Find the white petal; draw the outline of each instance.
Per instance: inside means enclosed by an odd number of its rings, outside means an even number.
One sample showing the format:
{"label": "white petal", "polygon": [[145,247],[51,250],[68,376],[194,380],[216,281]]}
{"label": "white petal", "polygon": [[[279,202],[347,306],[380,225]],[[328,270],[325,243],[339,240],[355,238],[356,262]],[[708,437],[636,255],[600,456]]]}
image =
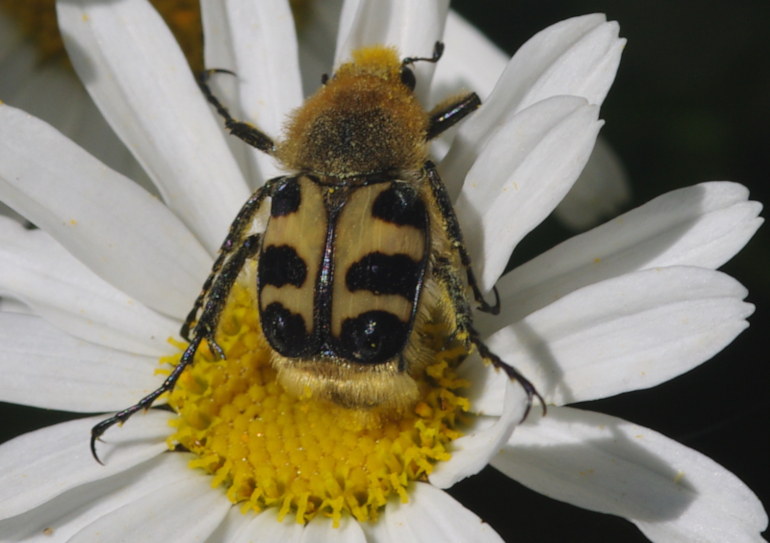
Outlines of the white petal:
{"label": "white petal", "polygon": [[511,60],[487,102],[460,127],[451,149],[441,166],[450,195],[454,198],[458,193],[467,172],[498,127],[505,123],[514,114],[538,102],[553,96],[568,95],[584,97],[590,104],[600,105],[613,81],[625,40],[618,38],[619,26],[613,22],[607,23],[603,14],[594,14],[562,21],[540,32],[523,45]]}
{"label": "white petal", "polygon": [[582,231],[616,215],[618,210],[630,202],[631,196],[631,189],[628,177],[619,158],[605,139],[600,136],[597,140],[591,155],[582,172],[573,186],[554,211],[554,216],[574,231]]}
{"label": "white petal", "polygon": [[[513,322],[579,288],[609,278],[644,269],[680,265],[716,268],[725,263],[745,245],[763,221],[758,215],[762,208],[761,204],[747,201],[749,192],[742,185],[726,182],[711,182],[673,191],[663,195],[590,231],[570,239],[505,275],[497,284],[502,303],[500,322]],[[485,316],[480,314],[477,324],[484,329],[493,323]]]}
{"label": "white petal", "polygon": [[57,12],[62,35],[73,65],[108,122],[132,151],[158,187],[167,205],[176,213],[212,254],[218,249],[228,230],[230,222],[249,194],[240,171],[225,143],[223,136],[194,80],[186,60],[169,30],[157,12],[144,0],[116,0],[108,5],[84,1],[57,2]]}
{"label": "white petal", "polygon": [[177,335],[180,323],[156,312],[127,296],[99,277],[71,255],[43,230],[27,230],[10,219],[0,216],[0,292],[25,301],[47,320],[74,337],[123,351],[156,357],[176,352],[166,340]]}
{"label": "white petal", "polygon": [[[449,4],[449,0],[434,0],[419,2],[407,0],[397,0],[389,2],[374,0],[361,0],[357,2],[345,2],[341,18],[335,58],[335,66],[350,60],[352,51],[361,47],[377,44],[383,44],[396,47],[402,57],[431,57],[436,42],[442,39]],[[432,76],[436,65],[430,62],[418,62],[412,67],[417,83],[415,93],[423,104],[427,103]]]}
{"label": "white petal", "polygon": [[[449,10],[443,40],[446,45],[443,55],[437,64],[428,102],[432,106],[441,102],[449,97],[467,94],[470,90],[476,93],[484,104],[510,59],[509,55],[497,47],[477,29],[452,10]],[[453,127],[431,141],[431,155],[437,163],[445,157],[457,132],[457,127]]]}
{"label": "white petal", "polygon": [[428,484],[416,482],[410,490],[408,503],[402,503],[396,498],[392,498],[386,506],[382,518],[373,524],[365,524],[364,528],[372,536],[367,539],[371,543],[421,543],[425,542],[446,543],[454,542],[503,543],[502,538],[485,522],[445,492]]}
{"label": "white petal", "polygon": [[484,364],[475,350],[462,364],[459,369],[459,376],[469,381],[472,385],[463,391],[465,396],[470,401],[470,411],[475,414],[484,415],[500,416],[504,411],[503,406],[507,384],[510,380],[504,372],[495,370],[494,368]]}
{"label": "white petal", "polygon": [[36,225],[49,233],[71,253],[103,279],[148,306],[170,315],[184,317],[211,265],[210,257],[182,223],[158,201],[130,180],[110,170],[48,125],[9,106],[1,105],[0,110],[0,198]]}
{"label": "white petal", "polygon": [[[219,0],[200,1],[201,15],[204,39],[204,64],[206,68],[221,69],[228,69],[235,72],[235,54],[227,14],[227,3]],[[240,109],[238,101],[238,78],[226,74],[212,77],[209,82],[209,86],[214,94],[228,109],[233,117],[237,119],[245,119]],[[244,175],[247,183],[253,191],[261,184],[256,172],[252,171],[251,156],[251,147],[238,138],[229,135],[225,132],[225,141]],[[217,124],[221,126],[222,118],[211,105],[210,110]]]}
{"label": "white petal", "polygon": [[295,517],[289,513],[280,524],[277,519],[278,508],[269,508],[258,514],[249,511],[245,514],[241,513],[240,506],[232,506],[227,516],[214,533],[207,538],[205,543],[299,543],[302,537],[304,526],[296,522]]}
{"label": "white petal", "polygon": [[204,44],[204,61],[207,68],[223,68],[232,69],[235,62],[235,53],[233,49],[233,43],[227,15],[227,2],[212,0],[201,0],[200,5],[203,31],[205,37]]}
{"label": "white petal", "polygon": [[299,13],[299,22],[298,37],[300,69],[303,82],[303,95],[308,96],[317,90],[321,83],[321,74],[329,73],[333,70],[336,39],[343,4],[342,0],[329,0],[324,2],[312,2],[304,4]]}
{"label": "white petal", "polygon": [[19,30],[19,24],[0,12],[0,72],[3,76],[0,80],[0,94],[4,103],[23,110],[47,122],[66,135],[111,168],[135,180],[144,188],[153,192],[155,187],[125,146],[120,141],[100,113],[73,71],[62,62],[40,62],[37,50],[32,40],[24,39]]}
{"label": "white petal", "polygon": [[516,244],[549,214],[571,187],[589,156],[602,122],[597,120],[598,108],[587,104],[583,98],[560,96],[540,102],[516,115],[496,133],[467,175],[462,191],[455,207],[478,278],[480,288],[484,291],[490,290],[505,267]]}
{"label": "white petal", "polygon": [[129,541],[188,542],[197,540],[202,541],[218,527],[232,506],[221,488],[211,489],[211,477],[205,476],[202,471],[188,470],[188,477],[173,481],[102,516],[72,537],[67,543],[121,543]]}
{"label": "white petal", "polygon": [[4,345],[0,363],[0,401],[75,412],[101,412],[121,409],[132,404],[160,386],[163,378],[154,373],[158,366],[157,358],[138,356],[77,340],[55,328],[39,317],[24,314],[0,313],[0,344]]}
{"label": "white petal", "polygon": [[720,351],[748,326],[745,319],[753,313],[754,306],[741,302],[748,292],[738,282],[723,273],[694,267],[674,267],[643,271],[604,281],[579,290],[492,335],[487,341],[489,348],[531,380],[549,404],[558,405],[601,398],[632,390],[648,388],[687,372]]}
{"label": "white petal", "polygon": [[317,514],[305,527],[299,541],[302,543],[324,543],[328,542],[343,543],[366,543],[366,538],[360,524],[354,519],[345,514],[341,519],[338,527],[334,529],[332,519]]}
{"label": "white petal", "polygon": [[128,503],[135,501],[161,489],[165,486],[198,474],[191,471],[187,466],[191,456],[187,454],[161,454],[143,463],[112,476],[76,487],[25,513],[0,522],[0,542],[17,543],[43,543],[55,541],[69,541],[70,537],[104,515]]}
{"label": "white petal", "polygon": [[20,301],[13,298],[5,297],[0,297],[0,311],[8,313],[20,313],[26,315],[35,315],[34,311],[27,305]]}
{"label": "white petal", "polygon": [[[301,80],[298,62],[297,43],[294,22],[288,0],[272,0],[268,2],[254,2],[246,0],[231,0],[226,3],[226,13],[234,54],[234,64],[231,68],[237,75],[240,110],[244,120],[253,123],[274,139],[278,139],[286,116],[294,109],[300,106],[303,100]],[[249,153],[259,180],[259,184],[283,172],[278,168],[275,159],[251,147]]]}
{"label": "white petal", "polygon": [[484,103],[498,81],[510,59],[510,57],[487,38],[475,27],[451,9],[448,14],[444,36],[446,47],[441,60],[437,63],[431,91],[431,103],[437,103],[449,96],[470,90],[475,91]]}
{"label": "white petal", "polygon": [[654,542],[761,542],[760,532],[767,527],[767,517],[757,497],[735,476],[709,458],[653,431],[610,416],[569,408],[551,407],[543,419],[536,410],[518,429],[501,454],[492,461],[494,467],[533,490],[583,508],[622,516],[632,521]]}
{"label": "white petal", "polygon": [[497,454],[501,447],[508,439],[516,426],[521,420],[527,407],[527,398],[520,385],[508,379],[502,410],[502,415],[498,417],[477,416],[469,428],[464,429],[464,435],[451,443],[451,459],[437,464],[429,479],[430,483],[440,488],[449,488],[459,481],[477,473],[487,465],[492,457]]}
{"label": "white petal", "polygon": [[143,416],[135,416],[120,429],[109,433],[109,443],[99,444],[100,458],[105,465],[98,464],[91,455],[89,448],[90,430],[103,416],[70,421],[20,436],[0,446],[0,465],[4,466],[0,474],[0,518],[8,518],[25,512],[46,502],[72,488],[122,472],[155,456],[168,449],[165,440],[170,433],[168,421],[174,414],[163,411],[151,410]]}
{"label": "white petal", "polygon": [[63,63],[52,62],[35,65],[28,77],[3,70],[3,80],[16,80],[21,78],[24,84],[12,95],[0,91],[0,95],[5,103],[22,110],[48,123],[66,135],[110,168],[134,180],[151,193],[157,194],[156,187],[107,123],[73,71]]}

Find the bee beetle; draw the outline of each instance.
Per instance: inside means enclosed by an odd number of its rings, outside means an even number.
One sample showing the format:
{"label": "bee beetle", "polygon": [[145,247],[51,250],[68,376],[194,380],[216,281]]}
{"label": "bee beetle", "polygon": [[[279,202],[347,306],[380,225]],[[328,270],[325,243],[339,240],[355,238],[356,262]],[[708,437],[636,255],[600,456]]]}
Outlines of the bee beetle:
{"label": "bee beetle", "polygon": [[[418,61],[438,62],[444,45],[437,41],[431,58],[399,58],[395,49],[376,45],[354,51],[352,62],[342,64],[331,78],[323,77],[323,86],[287,119],[284,141],[277,143],[254,126],[234,119],[209,88],[208,79],[220,69],[202,73],[199,84],[207,100],[217,109],[230,133],[277,159],[291,174],[270,180],[250,197],[234,220],[210,274],[180,333],[191,343],[163,385],[135,405],[93,427],[90,447],[96,459],[95,442],[108,427],[125,420],[173,387],[205,338],[212,350],[225,357],[214,338],[228,294],[242,268],[252,259],[257,260],[257,308],[263,332],[272,350],[272,363],[284,388],[298,395],[309,389],[313,395],[356,410],[379,408],[401,411],[411,408],[421,397],[422,372],[431,358],[419,332],[435,307],[443,311],[455,339],[463,342],[469,353],[474,346],[483,358],[523,385],[528,397],[527,413],[535,396],[544,402],[532,384],[488,349],[473,326],[471,307],[466,291],[470,289],[481,311],[499,313],[499,296],[493,307],[485,301],[475,279],[462,234],[447,192],[429,155],[429,142],[482,105],[476,93],[450,99],[426,113],[414,96],[415,76],[409,66]],[[269,221],[264,233],[252,233],[252,222],[270,197]]]}

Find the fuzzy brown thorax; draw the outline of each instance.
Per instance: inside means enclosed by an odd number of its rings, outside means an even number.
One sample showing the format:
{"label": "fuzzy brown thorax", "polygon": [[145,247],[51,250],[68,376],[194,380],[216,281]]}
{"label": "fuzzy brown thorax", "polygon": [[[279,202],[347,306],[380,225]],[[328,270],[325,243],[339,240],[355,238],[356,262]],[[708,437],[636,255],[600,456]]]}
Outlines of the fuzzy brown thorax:
{"label": "fuzzy brown thorax", "polygon": [[429,155],[426,139],[428,116],[415,97],[411,89],[401,81],[401,63],[395,48],[374,46],[354,51],[352,62],[341,65],[332,78],[291,115],[285,128],[284,140],[278,147],[278,156],[288,169],[309,172],[341,178],[387,172],[419,171]]}

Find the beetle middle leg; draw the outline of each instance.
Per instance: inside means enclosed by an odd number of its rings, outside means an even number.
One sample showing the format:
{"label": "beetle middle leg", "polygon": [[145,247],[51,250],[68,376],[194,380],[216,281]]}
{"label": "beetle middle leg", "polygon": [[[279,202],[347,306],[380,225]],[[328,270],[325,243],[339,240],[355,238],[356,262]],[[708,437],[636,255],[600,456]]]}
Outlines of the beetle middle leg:
{"label": "beetle middle leg", "polygon": [[432,194],[443,220],[443,229],[452,247],[460,255],[461,264],[466,268],[468,285],[473,291],[475,300],[479,305],[480,311],[496,315],[500,313],[500,301],[497,289],[493,287],[496,301],[494,305],[488,304],[482,294],[473,271],[471,259],[465,247],[462,232],[448,194],[434,164],[428,160],[425,166]]}
{"label": "beetle middle leg", "polygon": [[491,307],[484,299],[474,275],[470,256],[465,247],[461,230],[451,202],[434,164],[428,160],[425,166],[432,195],[441,214],[443,231],[454,254],[439,255],[434,259],[433,276],[443,290],[449,302],[455,326],[454,336],[463,341],[469,352],[474,345],[482,358],[494,366],[503,370],[510,378],[519,382],[527,394],[528,404],[522,420],[526,418],[532,406],[533,397],[537,397],[546,413],[546,403],[532,383],[513,367],[502,360],[488,348],[473,325],[472,311],[466,295],[466,284],[458,271],[460,267],[465,268],[467,279],[467,286],[471,288],[480,311],[496,314],[500,311],[500,299],[495,287],[496,304]]}
{"label": "beetle middle leg", "polygon": [[190,341],[189,333],[193,324],[197,319],[198,312],[203,305],[204,300],[228,257],[242,244],[248,233],[254,220],[267,196],[271,196],[276,183],[284,178],[276,178],[269,181],[263,186],[256,190],[243,206],[229,228],[228,234],[220,248],[219,253],[210,273],[193,305],[180,331],[180,335],[186,340]]}

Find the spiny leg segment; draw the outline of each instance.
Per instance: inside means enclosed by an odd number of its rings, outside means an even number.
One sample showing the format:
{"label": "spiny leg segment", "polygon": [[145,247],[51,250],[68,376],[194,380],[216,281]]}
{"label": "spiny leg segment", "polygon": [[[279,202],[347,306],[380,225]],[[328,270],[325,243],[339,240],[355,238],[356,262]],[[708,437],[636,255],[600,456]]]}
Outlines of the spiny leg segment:
{"label": "spiny leg segment", "polygon": [[[182,327],[181,335],[191,341],[182,355],[179,363],[161,386],[134,405],[101,422],[92,428],[90,444],[92,455],[100,463],[95,446],[96,442],[107,429],[116,424],[123,423],[139,410],[147,410],[158,397],[164,393],[172,390],[184,369],[193,362],[195,354],[203,340],[207,341],[209,348],[224,359],[224,353],[215,340],[214,336],[228,296],[240,272],[248,259],[253,258],[260,249],[260,234],[249,234],[250,227],[264,200],[270,193],[274,183],[269,182],[264,186],[258,189],[242,208],[232,225],[218,257],[190,314]],[[192,340],[189,339],[190,329],[201,307],[203,310],[192,331]]]}
{"label": "spiny leg segment", "polygon": [[[483,359],[505,372],[511,380],[517,380],[527,395],[528,403],[521,421],[526,419],[531,409],[534,397],[537,397],[542,406],[544,416],[547,410],[545,401],[534,385],[515,368],[502,360],[488,348],[473,325],[471,308],[465,295],[465,286],[451,258],[445,255],[437,257],[434,262],[433,275],[448,297],[454,315],[456,329],[453,335],[462,340],[469,352],[474,345]],[[472,270],[471,260],[464,245],[461,230],[445,188],[433,164],[428,162],[426,166],[433,195],[444,219],[443,228],[453,248],[457,253],[463,266],[467,271],[468,284],[473,290],[476,301],[485,305],[483,298]],[[499,313],[500,301],[496,290],[496,305],[485,307],[492,313]]]}
{"label": "spiny leg segment", "polygon": [[458,252],[462,265],[466,268],[468,283],[474,294],[474,299],[479,305],[478,309],[483,312],[490,313],[496,316],[500,311],[500,302],[498,290],[493,286],[493,291],[495,295],[495,304],[491,305],[486,302],[476,280],[473,270],[470,256],[465,247],[462,232],[445,186],[432,162],[428,161],[425,166],[434,198],[444,220],[443,227],[454,249]]}
{"label": "spiny leg segment", "polygon": [[219,253],[210,273],[203,286],[201,292],[196,299],[192,308],[185,320],[180,332],[181,336],[188,341],[191,341],[189,334],[192,324],[196,321],[198,312],[202,306],[205,298],[225,261],[233,251],[245,238],[266,197],[271,196],[276,183],[284,179],[280,177],[269,180],[263,187],[256,190],[243,206],[229,228],[228,234],[220,248]]}
{"label": "spiny leg segment", "polygon": [[[107,429],[116,424],[123,423],[139,410],[147,410],[160,395],[173,389],[182,372],[191,363],[203,339],[207,340],[210,349],[224,359],[224,354],[214,337],[225,303],[238,275],[248,259],[253,258],[259,250],[260,234],[249,235],[249,230],[266,197],[271,194],[278,178],[269,181],[255,192],[239,212],[232,224],[214,265],[180,331],[181,336],[190,342],[176,367],[160,387],[134,405],[101,422],[92,428],[90,444],[92,455],[100,463],[95,447],[96,442]],[[224,105],[211,92],[208,82],[213,73],[235,74],[227,70],[211,69],[200,74],[199,85],[205,97],[225,120],[225,127],[234,135],[251,145],[271,155],[275,154],[275,144],[271,138],[252,125],[234,119]],[[203,307],[200,319],[196,318]]]}

